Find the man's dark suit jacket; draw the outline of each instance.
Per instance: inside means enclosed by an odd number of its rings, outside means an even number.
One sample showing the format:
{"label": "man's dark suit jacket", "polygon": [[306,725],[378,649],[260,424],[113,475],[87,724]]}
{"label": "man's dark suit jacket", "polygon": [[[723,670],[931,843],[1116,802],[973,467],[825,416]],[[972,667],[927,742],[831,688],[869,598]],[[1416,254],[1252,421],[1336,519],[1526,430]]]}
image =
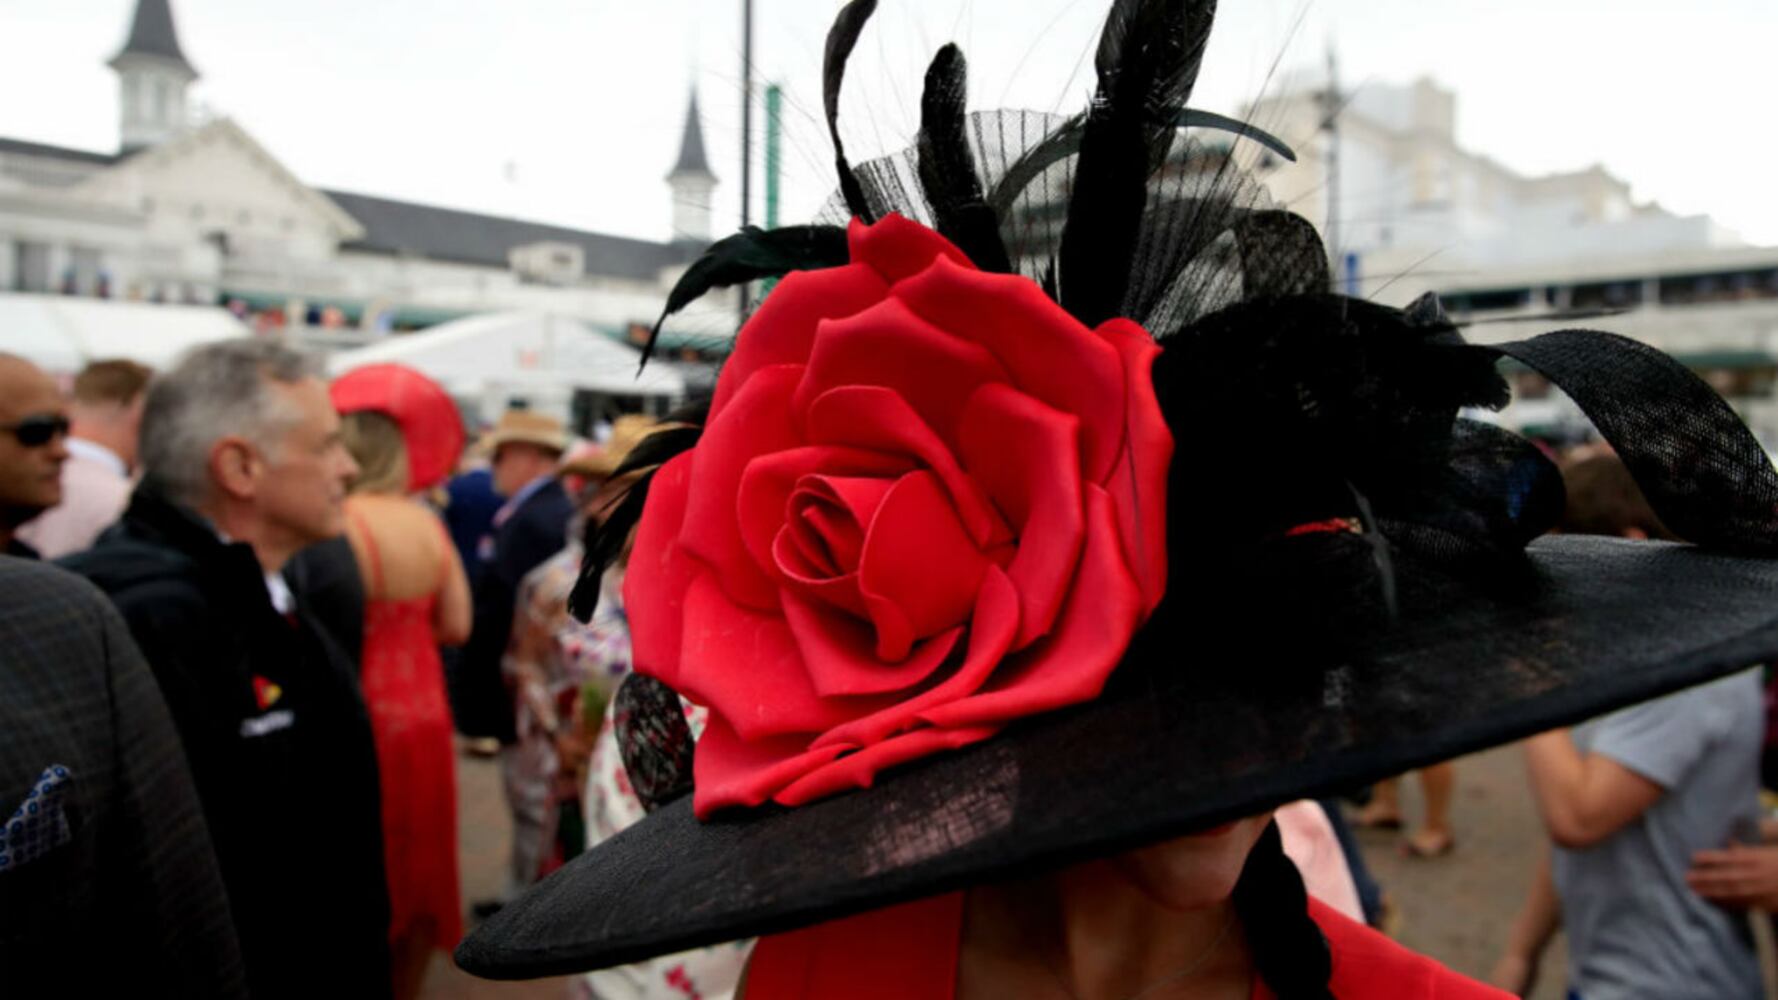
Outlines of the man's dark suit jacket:
{"label": "man's dark suit jacket", "polygon": [[494,529],[492,550],[473,583],[474,625],[460,662],[461,710],[457,725],[468,736],[494,736],[508,744],[515,739],[514,707],[500,668],[510,638],[519,584],[528,572],[563,548],[574,505],[560,481],[553,478],[530,495]]}
{"label": "man's dark suit jacket", "polygon": [[23,997],[240,997],[246,994],[234,924],[192,778],[163,699],[117,612],[87,581],[57,568],[0,555],[0,995]]}
{"label": "man's dark suit jacket", "polygon": [[390,987],[387,939],[389,912],[384,872],[377,765],[368,716],[351,660],[301,606],[288,618],[272,606],[262,568],[248,545],[224,543],[211,526],[186,510],[139,489],[119,523],[105,533],[91,551],[67,558],[66,565],[95,581],[117,605],[158,680],[186,750],[225,881],[253,997],[387,996]]}

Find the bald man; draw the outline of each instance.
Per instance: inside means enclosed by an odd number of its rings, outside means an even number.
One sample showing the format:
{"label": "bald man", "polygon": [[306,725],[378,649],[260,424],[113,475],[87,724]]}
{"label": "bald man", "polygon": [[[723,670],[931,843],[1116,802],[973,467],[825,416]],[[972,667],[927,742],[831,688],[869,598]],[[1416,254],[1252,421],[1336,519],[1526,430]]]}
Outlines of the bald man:
{"label": "bald man", "polygon": [[54,382],[30,361],[8,354],[0,354],[0,552],[34,558],[37,553],[14,535],[18,528],[61,501],[60,471],[69,454],[66,443],[70,425],[62,396]]}

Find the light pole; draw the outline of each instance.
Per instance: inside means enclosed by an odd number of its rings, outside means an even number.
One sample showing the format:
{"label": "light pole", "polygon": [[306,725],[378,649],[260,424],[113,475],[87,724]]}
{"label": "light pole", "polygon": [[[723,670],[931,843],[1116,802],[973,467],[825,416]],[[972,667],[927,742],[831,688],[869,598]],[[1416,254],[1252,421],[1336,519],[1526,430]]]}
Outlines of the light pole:
{"label": "light pole", "polygon": [[[740,221],[744,229],[750,222],[752,113],[753,74],[752,57],[753,23],[752,0],[742,0],[743,39],[742,52],[742,95]],[[744,322],[750,305],[750,289],[745,281],[738,288],[738,309],[740,322]]]}

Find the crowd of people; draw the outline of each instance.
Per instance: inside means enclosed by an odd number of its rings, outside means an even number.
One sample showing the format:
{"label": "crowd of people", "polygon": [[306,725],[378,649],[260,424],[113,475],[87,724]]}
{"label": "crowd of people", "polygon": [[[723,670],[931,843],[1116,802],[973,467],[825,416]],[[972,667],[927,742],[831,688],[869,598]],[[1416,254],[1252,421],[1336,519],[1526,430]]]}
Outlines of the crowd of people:
{"label": "crowd of people", "polygon": [[[470,752],[491,738],[501,759],[514,826],[509,893],[525,888],[583,848],[582,785],[611,692],[629,667],[619,598],[589,627],[565,615],[566,592],[580,569],[580,526],[597,511],[602,486],[652,421],[622,417],[606,443],[573,442],[554,419],[515,409],[471,448],[451,397],[416,371],[383,365],[327,382],[311,358],[263,339],[197,348],[163,373],[123,360],[93,361],[64,387],[24,359],[0,354],[0,590],[0,631],[7,639],[0,782],[6,811],[19,810],[0,845],[0,965],[16,984],[119,985],[177,996],[417,996],[434,953],[457,945],[467,912],[460,894],[455,729]],[[85,922],[119,927],[117,962],[57,961]]]}
{"label": "crowd of people", "polygon": [[[1725,403],[1679,364],[1631,341],[1573,330],[1494,347],[1466,343],[1431,295],[1402,310],[1330,294],[1327,251],[1306,221],[1252,202],[1226,154],[1175,143],[1181,126],[1259,131],[1184,107],[1211,24],[1211,5],[1117,3],[1096,53],[1100,88],[1084,116],[1036,115],[1031,147],[984,172],[965,111],[962,52],[941,48],[927,76],[915,170],[836,167],[849,223],[726,238],[683,273],[672,309],[729,282],[782,278],[741,330],[713,393],[662,420],[621,417],[579,442],[552,416],[513,408],[473,443],[448,393],[417,370],[376,364],[328,380],[314,359],[264,336],[195,347],[163,371],[100,359],[61,384],[22,357],[0,357],[0,995],[414,999],[441,950],[472,974],[511,978],[568,973],[581,1000],[1007,998],[1458,1000],[1530,994],[1557,928],[1566,933],[1568,997],[1750,1000],[1767,992],[1751,930],[1778,906],[1778,829],[1759,801],[1778,776],[1778,696],[1759,663],[1778,655],[1778,472]],[[1349,828],[1405,826],[1399,772],[1416,770],[1426,809],[1400,850],[1428,866],[1466,856],[1450,813],[1461,755],[1518,739],[1547,850],[1511,873],[1529,889],[1487,983],[1394,941],[1397,911]],[[497,758],[512,835],[503,891],[465,900],[457,843],[462,754]],[[1559,454],[1466,415],[1505,404],[1504,356],[1539,370],[1591,415],[1604,440]],[[825,108],[837,141],[840,72],[876,4],[851,0],[828,37]],[[1065,225],[1011,208],[1068,156]]]}
{"label": "crowd of people", "polygon": [[[326,384],[307,358],[264,340],[201,347],[161,374],[124,361],[95,361],[65,391],[23,359],[0,356],[0,525],[9,558],[0,563],[0,639],[7,647],[1,777],[57,818],[9,825],[0,853],[0,967],[67,947],[72,928],[92,919],[139,927],[120,962],[73,962],[58,973],[95,984],[125,981],[183,995],[417,995],[434,952],[456,946],[467,914],[482,918],[554,869],[644,816],[607,714],[631,660],[620,564],[605,571],[596,613],[584,624],[567,613],[588,522],[601,519],[635,474],[613,478],[628,451],[656,429],[646,417],[622,417],[601,444],[575,444],[552,418],[513,410],[468,450],[450,397],[413,371],[365,371]],[[1756,668],[1525,742],[1529,784],[1550,840],[1492,981],[1523,996],[1557,927],[1568,934],[1568,983],[1576,996],[1760,996],[1763,986],[1743,910],[1778,906],[1778,852],[1757,801],[1769,745],[1763,675]],[[1398,826],[1402,814],[1387,783],[1350,817],[1340,801],[1298,802],[1277,814],[1284,845],[1314,898],[1376,928],[1390,926],[1389,897],[1369,875],[1347,825]],[[496,746],[513,828],[507,895],[467,905],[459,896],[454,728],[466,753],[489,741]],[[1589,445],[1562,458],[1569,491],[1564,530],[1636,538],[1669,536],[1611,449]],[[749,952],[744,940],[575,979],[586,997],[722,996],[734,990]],[[1404,840],[1404,853],[1433,858],[1457,849],[1447,816],[1453,763],[1424,769],[1429,821]],[[702,707],[681,702],[694,736],[707,722]]]}

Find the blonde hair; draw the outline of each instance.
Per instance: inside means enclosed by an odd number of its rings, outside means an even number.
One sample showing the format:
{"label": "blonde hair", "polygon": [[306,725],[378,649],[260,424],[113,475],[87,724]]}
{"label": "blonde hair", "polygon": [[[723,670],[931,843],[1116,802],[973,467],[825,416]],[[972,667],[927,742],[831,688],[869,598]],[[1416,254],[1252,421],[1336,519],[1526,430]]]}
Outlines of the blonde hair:
{"label": "blonde hair", "polygon": [[398,424],[388,416],[374,411],[361,411],[342,415],[341,439],[361,470],[349,489],[351,493],[406,494],[409,482],[409,464],[405,442]]}

